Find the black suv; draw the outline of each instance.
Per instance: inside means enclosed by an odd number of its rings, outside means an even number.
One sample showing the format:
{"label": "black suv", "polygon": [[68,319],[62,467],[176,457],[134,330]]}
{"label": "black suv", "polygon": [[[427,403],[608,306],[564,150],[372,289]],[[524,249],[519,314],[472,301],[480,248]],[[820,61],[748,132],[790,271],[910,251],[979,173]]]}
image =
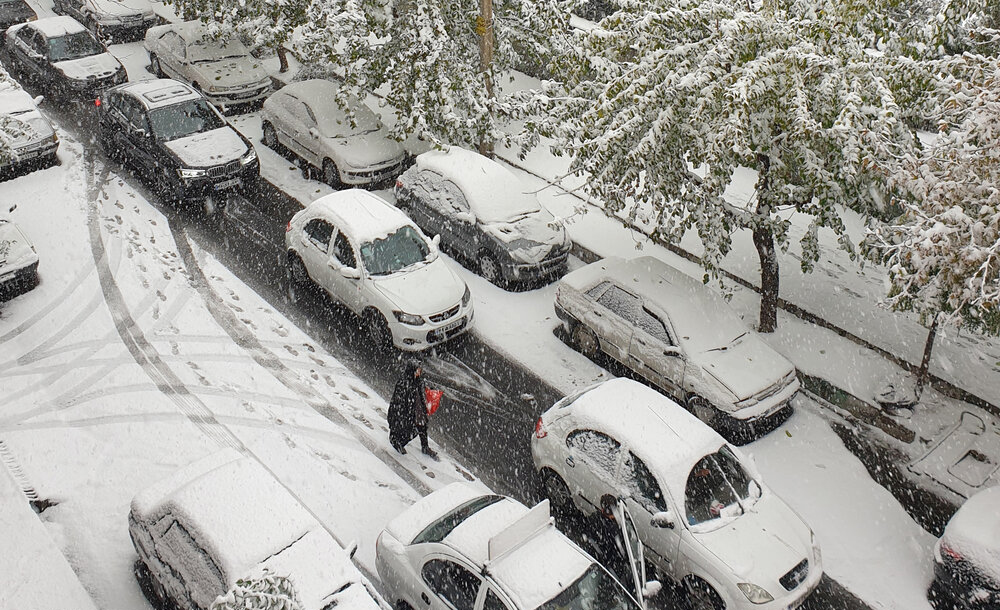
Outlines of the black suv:
{"label": "black suv", "polygon": [[104,89],[127,81],[127,75],[124,67],[89,30],[71,17],[62,16],[42,19],[12,26],[5,32],[4,49],[10,61],[12,68],[40,84],[50,92],[60,96],[91,99]]}
{"label": "black suv", "polygon": [[185,202],[194,199],[204,201],[206,212],[212,213],[217,196],[236,190],[255,191],[259,178],[259,162],[253,145],[229,125],[203,95],[186,84],[169,79],[159,79],[125,84],[108,90],[97,100],[100,125],[100,141],[107,155],[132,166],[138,175],[154,185],[160,195],[168,200]]}

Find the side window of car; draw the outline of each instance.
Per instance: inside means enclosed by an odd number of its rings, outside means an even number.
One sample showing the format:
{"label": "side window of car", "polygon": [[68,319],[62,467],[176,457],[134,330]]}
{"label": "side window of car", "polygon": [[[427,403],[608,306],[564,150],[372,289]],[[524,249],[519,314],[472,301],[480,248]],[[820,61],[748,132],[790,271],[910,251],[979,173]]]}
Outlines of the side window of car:
{"label": "side window of car", "polygon": [[662,320],[644,307],[637,312],[636,326],[649,334],[655,338],[669,345],[673,345],[672,341]]}
{"label": "side window of car", "polygon": [[179,571],[192,600],[206,607],[219,595],[225,592],[221,570],[184,527],[175,519],[165,532],[161,540],[168,547],[175,562],[171,567],[174,571]]}
{"label": "side window of car", "polygon": [[473,573],[454,562],[442,559],[432,559],[423,566],[422,575],[426,583],[435,594],[456,610],[474,610],[476,600],[481,583],[480,579]]}
{"label": "side window of car", "polygon": [[490,588],[487,591],[483,606],[483,610],[511,610],[503,600]]}
{"label": "side window of car", "polygon": [[655,478],[643,461],[630,452],[626,455],[622,471],[622,478],[627,490],[634,494],[638,501],[645,506],[652,513],[667,510],[666,502],[661,489]]}
{"label": "side window of car", "polygon": [[293,118],[298,122],[308,127],[310,124],[309,114],[304,103],[299,100],[291,97],[287,105]]}
{"label": "side window of car", "polygon": [[464,194],[458,186],[451,181],[445,180],[442,184],[442,188],[444,196],[444,203],[447,207],[450,214],[461,213],[470,213],[470,207]]}
{"label": "side window of car", "polygon": [[597,302],[619,316],[632,323],[635,324],[638,318],[638,312],[641,311],[641,300],[628,292],[613,284],[597,298]]}
{"label": "side window of car", "polygon": [[327,221],[320,219],[313,219],[306,224],[304,231],[310,240],[324,253],[328,251],[331,238],[335,228]]}
{"label": "side window of car", "polygon": [[334,257],[346,267],[351,268],[357,268],[357,263],[353,248],[348,238],[342,232],[338,232],[337,236],[334,241],[333,253]]}
{"label": "side window of car", "polygon": [[27,41],[30,48],[44,57],[48,57],[48,46],[46,38],[36,31],[32,30]]}
{"label": "side window of car", "polygon": [[566,442],[568,447],[579,452],[589,461],[603,472],[609,480],[613,478],[621,450],[621,446],[619,442],[603,433],[592,430],[578,430],[568,434]]}

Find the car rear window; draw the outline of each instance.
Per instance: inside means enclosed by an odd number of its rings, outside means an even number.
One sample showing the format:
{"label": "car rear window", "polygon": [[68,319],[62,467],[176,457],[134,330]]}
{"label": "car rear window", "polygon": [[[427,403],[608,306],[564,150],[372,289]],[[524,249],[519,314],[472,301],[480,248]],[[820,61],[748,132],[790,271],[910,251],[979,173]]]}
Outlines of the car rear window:
{"label": "car rear window", "polygon": [[447,535],[468,518],[478,512],[502,500],[504,496],[494,495],[489,495],[476,498],[463,504],[446,515],[428,526],[415,537],[412,544],[439,542],[444,539]]}

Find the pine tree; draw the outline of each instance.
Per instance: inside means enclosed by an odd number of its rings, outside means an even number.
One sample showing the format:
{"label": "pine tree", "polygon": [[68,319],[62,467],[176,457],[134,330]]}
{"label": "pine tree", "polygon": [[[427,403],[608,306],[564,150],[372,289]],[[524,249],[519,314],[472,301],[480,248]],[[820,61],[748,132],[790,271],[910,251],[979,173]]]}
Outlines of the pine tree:
{"label": "pine tree", "polygon": [[234,587],[224,595],[220,596],[213,602],[210,610],[302,610],[302,606],[291,580],[286,577],[275,575],[266,569],[263,574],[258,577],[238,580]]}

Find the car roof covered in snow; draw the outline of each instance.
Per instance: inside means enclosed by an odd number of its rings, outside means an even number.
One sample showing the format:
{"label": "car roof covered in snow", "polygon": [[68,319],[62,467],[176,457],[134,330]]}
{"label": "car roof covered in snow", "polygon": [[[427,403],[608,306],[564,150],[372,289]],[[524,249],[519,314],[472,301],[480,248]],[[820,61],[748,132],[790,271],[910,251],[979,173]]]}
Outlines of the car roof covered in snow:
{"label": "car roof covered in snow", "polygon": [[79,32],[87,31],[86,27],[70,16],[56,16],[54,17],[43,18],[29,23],[31,27],[40,32],[48,38],[55,38]]}
{"label": "car roof covered in snow", "polygon": [[201,94],[188,85],[171,79],[157,79],[127,83],[117,88],[134,96],[149,110],[182,102],[202,98]]}
{"label": "car roof covered in snow", "polygon": [[637,381],[623,378],[616,378],[597,385],[578,395],[575,400],[563,404],[556,408],[571,407],[577,427],[588,427],[609,434],[642,459],[675,498],[683,498],[686,484],[691,468],[704,456],[719,450],[726,442],[718,433],[668,397]]}
{"label": "car roof covered in snow", "polygon": [[180,35],[185,41],[189,43],[206,35],[208,31],[206,26],[200,20],[193,20],[177,23],[171,23],[159,26],[155,26],[149,30],[155,35],[158,36],[167,31],[171,31]]}
{"label": "car roof covered in snow", "polygon": [[328,194],[313,201],[304,211],[310,217],[322,216],[333,221],[337,228],[351,236],[361,243],[372,241],[390,234],[400,227],[409,226],[416,229],[416,225],[402,212],[380,197],[364,189],[349,189]]}

